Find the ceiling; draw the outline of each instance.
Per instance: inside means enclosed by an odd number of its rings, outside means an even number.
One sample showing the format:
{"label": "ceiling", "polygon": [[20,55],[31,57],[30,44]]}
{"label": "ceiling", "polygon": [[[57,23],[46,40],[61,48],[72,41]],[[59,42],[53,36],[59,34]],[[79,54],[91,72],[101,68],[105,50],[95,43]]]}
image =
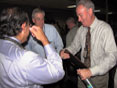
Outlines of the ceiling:
{"label": "ceiling", "polygon": [[57,9],[67,9],[67,6],[70,5],[71,5],[76,3],[76,0],[0,0],[0,4],[1,3],[5,4],[3,3],[8,4],[22,5],[31,6],[38,7],[49,8],[54,9],[52,8]]}
{"label": "ceiling", "polygon": [[[69,14],[75,12],[75,7],[73,8],[67,8],[67,6],[71,5],[75,5],[77,1],[80,1],[78,0],[0,0],[0,9],[6,7],[15,5],[16,6],[21,6],[28,9],[32,9],[31,10],[36,7],[40,7],[44,9],[48,9],[44,11],[50,11],[54,14],[57,12],[57,14],[60,13],[58,14],[62,14],[66,12],[68,13],[66,14]],[[102,14],[106,15],[104,14],[110,14],[108,15],[116,14],[117,16],[117,9],[115,8],[117,4],[117,2],[116,4],[117,0],[91,0],[93,1],[95,5],[95,9],[97,10],[101,10],[100,11],[96,13],[98,14]],[[55,13],[53,13],[54,11]]]}
{"label": "ceiling", "polygon": [[[4,8],[5,7],[12,6],[16,5],[14,6],[20,6],[29,10],[30,11],[36,7],[40,7],[44,9],[45,11],[55,15],[55,14],[59,14],[57,15],[61,16],[61,14],[64,14],[65,17],[67,13],[67,16],[69,13],[69,16],[75,13],[76,16],[75,10],[75,6],[74,8],[67,8],[67,6],[72,5],[76,5],[76,2],[80,1],[78,0],[0,0],[0,9]],[[112,17],[110,18],[111,20],[114,19],[115,21],[117,18],[116,16],[116,19],[115,19],[115,15],[117,15],[117,9],[115,8],[117,4],[117,2],[116,4],[117,0],[91,0],[93,1],[95,5],[95,9],[97,10],[101,10],[100,11],[95,13],[98,14],[101,18],[102,19],[107,19],[109,18],[103,18],[105,17],[108,17],[108,15]],[[52,14],[51,16],[53,16]]]}
{"label": "ceiling", "polygon": [[[75,5],[77,1],[80,1],[78,0],[0,0],[0,10],[5,7],[14,6],[14,5],[16,6],[20,6],[29,10],[29,11],[33,11],[31,10],[36,7],[40,7],[44,9],[45,9],[46,13],[48,12],[48,18],[51,18],[55,16],[56,17],[63,18],[61,19],[66,18],[67,18],[68,14],[70,17],[72,12],[72,16],[75,12],[75,8],[67,8],[67,6],[71,5]],[[117,0],[91,0],[93,1],[95,5],[95,9],[97,10],[101,10],[95,14],[97,15],[102,19],[106,20],[107,22],[111,22],[112,25],[117,25],[117,11],[116,6],[117,8],[116,4],[117,6]],[[50,16],[49,14],[50,12]]]}
{"label": "ceiling", "polygon": [[[50,9],[57,9],[66,10],[70,10],[66,7],[70,5],[76,4],[76,0],[0,0],[0,5],[2,6],[3,5],[7,5],[5,6],[10,5],[21,5],[25,6],[40,7]],[[116,13],[117,10],[115,9],[116,5],[117,5],[115,1],[117,0],[92,0],[94,3],[96,7],[96,9],[102,9],[103,10],[108,9],[112,11],[115,11]]]}

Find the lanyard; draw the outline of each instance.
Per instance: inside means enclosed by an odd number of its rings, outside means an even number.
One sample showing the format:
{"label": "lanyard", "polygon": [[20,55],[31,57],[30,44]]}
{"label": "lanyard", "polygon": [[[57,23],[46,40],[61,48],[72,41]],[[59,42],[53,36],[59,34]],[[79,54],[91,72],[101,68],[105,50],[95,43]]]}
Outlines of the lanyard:
{"label": "lanyard", "polygon": [[23,46],[21,45],[22,44],[17,41],[13,39],[8,37],[5,37],[1,39],[6,40],[7,40],[12,42],[19,46],[21,48],[23,48]]}

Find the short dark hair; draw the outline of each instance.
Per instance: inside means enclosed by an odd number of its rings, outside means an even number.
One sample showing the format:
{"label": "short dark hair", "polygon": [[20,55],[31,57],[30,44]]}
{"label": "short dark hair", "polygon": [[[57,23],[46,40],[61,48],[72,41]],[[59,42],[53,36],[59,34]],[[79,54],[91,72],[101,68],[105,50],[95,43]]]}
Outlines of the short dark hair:
{"label": "short dark hair", "polygon": [[15,36],[19,34],[22,30],[21,26],[25,21],[27,25],[29,22],[28,14],[20,8],[16,7],[11,7],[13,8],[9,8],[3,9],[3,10],[0,16],[0,37],[11,36]]}

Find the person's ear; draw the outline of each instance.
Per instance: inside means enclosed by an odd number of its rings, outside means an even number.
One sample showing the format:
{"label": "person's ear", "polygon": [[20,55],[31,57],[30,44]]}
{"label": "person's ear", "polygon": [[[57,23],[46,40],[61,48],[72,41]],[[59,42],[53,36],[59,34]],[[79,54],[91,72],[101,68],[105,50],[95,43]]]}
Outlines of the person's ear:
{"label": "person's ear", "polygon": [[27,31],[26,30],[26,22],[25,22],[21,25],[22,31],[23,32]]}
{"label": "person's ear", "polygon": [[33,17],[32,22],[35,23],[35,19]]}
{"label": "person's ear", "polygon": [[23,29],[25,29],[26,25],[26,22],[24,22],[21,27]]}
{"label": "person's ear", "polygon": [[88,8],[90,9],[88,10],[90,15],[94,14],[93,13],[93,9],[92,8]]}

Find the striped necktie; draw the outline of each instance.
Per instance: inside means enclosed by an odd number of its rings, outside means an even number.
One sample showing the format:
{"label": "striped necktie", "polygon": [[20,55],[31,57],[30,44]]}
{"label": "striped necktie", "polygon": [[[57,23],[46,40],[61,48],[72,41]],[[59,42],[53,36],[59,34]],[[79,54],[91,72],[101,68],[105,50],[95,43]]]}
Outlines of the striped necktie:
{"label": "striped necktie", "polygon": [[86,35],[86,39],[84,51],[85,52],[84,59],[84,64],[88,67],[90,67],[90,57],[91,45],[91,40],[90,27],[88,27],[88,31]]}

